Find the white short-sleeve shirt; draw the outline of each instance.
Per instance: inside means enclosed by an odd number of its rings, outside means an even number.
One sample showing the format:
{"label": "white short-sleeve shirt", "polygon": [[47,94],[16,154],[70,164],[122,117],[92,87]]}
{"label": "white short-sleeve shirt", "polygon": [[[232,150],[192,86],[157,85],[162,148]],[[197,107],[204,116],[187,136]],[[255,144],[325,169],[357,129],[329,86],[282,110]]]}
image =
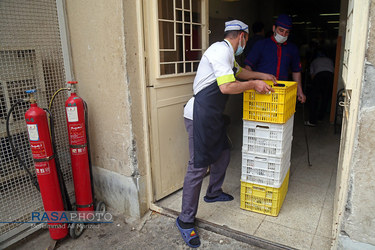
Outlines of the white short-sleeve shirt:
{"label": "white short-sleeve shirt", "polygon": [[[229,41],[225,40],[223,41],[214,43],[209,47],[203,55],[201,60],[199,64],[196,76],[194,80],[193,89],[194,95],[195,95],[205,88],[212,84],[216,82],[219,86],[226,83],[235,81],[235,74],[233,70],[236,67],[236,75],[238,75],[242,69],[235,60],[234,55],[234,51]],[[193,120],[194,97],[192,97],[185,106],[184,111],[184,117]]]}
{"label": "white short-sleeve shirt", "polygon": [[314,60],[313,60],[310,66],[310,74],[312,75],[316,75],[317,73],[325,71],[334,72],[334,66],[333,62],[330,58],[326,57],[318,57]]}

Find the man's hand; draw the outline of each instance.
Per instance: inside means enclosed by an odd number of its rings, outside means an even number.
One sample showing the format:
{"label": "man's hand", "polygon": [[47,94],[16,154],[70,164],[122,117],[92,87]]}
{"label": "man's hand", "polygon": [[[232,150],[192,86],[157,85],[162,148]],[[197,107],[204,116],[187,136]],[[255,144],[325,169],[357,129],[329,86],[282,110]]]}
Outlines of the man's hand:
{"label": "man's hand", "polygon": [[298,99],[301,103],[305,103],[306,101],[306,97],[303,92],[303,91],[298,89],[297,91],[297,95]]}
{"label": "man's hand", "polygon": [[274,90],[274,89],[266,83],[263,81],[259,80],[255,80],[255,84],[254,89],[258,92],[262,94],[268,94],[275,91]]}
{"label": "man's hand", "polygon": [[303,92],[301,78],[301,72],[293,72],[292,75],[294,81],[297,82],[297,95],[298,99],[301,103],[305,103],[306,99],[306,97]]}
{"label": "man's hand", "polygon": [[277,80],[275,76],[270,74],[264,73],[260,73],[261,75],[260,79],[265,80],[269,80],[276,84],[277,84]]}

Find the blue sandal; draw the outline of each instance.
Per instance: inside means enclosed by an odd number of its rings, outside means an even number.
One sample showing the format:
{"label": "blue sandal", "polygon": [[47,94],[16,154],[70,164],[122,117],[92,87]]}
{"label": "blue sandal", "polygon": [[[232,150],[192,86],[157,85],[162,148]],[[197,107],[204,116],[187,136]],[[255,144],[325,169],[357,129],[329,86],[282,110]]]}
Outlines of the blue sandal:
{"label": "blue sandal", "polygon": [[200,242],[196,245],[191,244],[190,241],[193,239],[198,238],[199,240],[199,237],[194,227],[193,228],[185,229],[181,228],[178,221],[178,217],[177,216],[176,223],[176,224],[180,232],[183,239],[188,246],[192,248],[196,248],[200,246]]}
{"label": "blue sandal", "polygon": [[216,202],[220,201],[222,202],[231,201],[235,198],[231,195],[223,192],[222,194],[216,197],[212,198],[205,196],[204,197],[204,201],[208,203]]}

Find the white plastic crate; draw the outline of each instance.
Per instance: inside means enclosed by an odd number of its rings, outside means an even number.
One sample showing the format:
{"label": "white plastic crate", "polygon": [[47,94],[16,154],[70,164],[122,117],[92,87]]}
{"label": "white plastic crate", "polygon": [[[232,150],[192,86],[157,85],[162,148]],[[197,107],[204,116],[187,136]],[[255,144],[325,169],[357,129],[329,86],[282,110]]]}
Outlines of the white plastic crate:
{"label": "white plastic crate", "polygon": [[243,140],[243,144],[242,151],[246,153],[250,153],[259,154],[265,156],[282,157],[282,156],[287,148],[291,147],[293,138],[291,132],[284,140],[269,140],[261,138],[251,137],[244,137]]}
{"label": "white plastic crate", "polygon": [[248,121],[244,120],[243,131],[243,143],[242,152],[247,153],[260,154],[265,156],[282,157],[286,150],[291,147],[293,128],[293,124],[294,116],[284,124],[277,124],[267,123]]}
{"label": "white plastic crate", "polygon": [[276,188],[280,188],[290,167],[290,161],[288,165],[288,167],[284,169],[282,173],[281,171],[281,178],[276,179],[270,178],[262,177],[251,175],[246,175],[246,180],[242,174],[241,181],[242,181],[250,183],[255,184]]}
{"label": "white plastic crate", "polygon": [[242,153],[242,169],[241,180],[244,181],[261,185],[278,188],[280,187],[290,167],[291,147],[284,153],[283,157],[268,157],[257,155]]}
{"label": "white plastic crate", "polygon": [[276,140],[283,140],[289,133],[293,131],[294,115],[286,122],[287,123],[281,124],[268,123],[260,122],[243,120],[243,135],[246,136],[260,138]]}

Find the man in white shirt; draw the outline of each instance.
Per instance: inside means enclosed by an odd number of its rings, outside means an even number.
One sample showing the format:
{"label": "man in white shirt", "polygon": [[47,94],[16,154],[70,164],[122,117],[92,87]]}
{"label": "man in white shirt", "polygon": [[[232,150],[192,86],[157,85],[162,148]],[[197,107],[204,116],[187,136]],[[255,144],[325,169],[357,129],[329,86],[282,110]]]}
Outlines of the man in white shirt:
{"label": "man in white shirt", "polygon": [[311,93],[308,98],[309,102],[309,120],[305,122],[305,125],[313,127],[316,126],[317,120],[323,120],[330,102],[332,93],[334,73],[334,65],[332,60],[326,56],[323,50],[319,50],[316,57],[312,62],[310,66],[310,73],[312,80],[312,88]]}
{"label": "man in white shirt", "polygon": [[[241,68],[235,60],[235,56],[241,55],[248,39],[248,26],[240,21],[234,20],[225,23],[224,41],[213,43],[202,56],[193,85],[194,95],[187,103],[184,110],[185,124],[189,138],[190,159],[184,181],[181,213],[177,219],[176,224],[186,244],[192,247],[200,247],[200,241],[194,226],[195,216],[197,212],[202,181],[210,165],[210,180],[204,200],[209,203],[220,201],[224,202],[233,200],[232,196],[223,192],[221,188],[224,181],[226,171],[230,158],[230,153],[223,116],[228,94],[238,94],[250,89],[254,89],[261,94],[269,93],[274,91],[270,86],[260,79],[277,81],[273,75],[251,71]],[[244,80],[239,82],[236,78]]]}

